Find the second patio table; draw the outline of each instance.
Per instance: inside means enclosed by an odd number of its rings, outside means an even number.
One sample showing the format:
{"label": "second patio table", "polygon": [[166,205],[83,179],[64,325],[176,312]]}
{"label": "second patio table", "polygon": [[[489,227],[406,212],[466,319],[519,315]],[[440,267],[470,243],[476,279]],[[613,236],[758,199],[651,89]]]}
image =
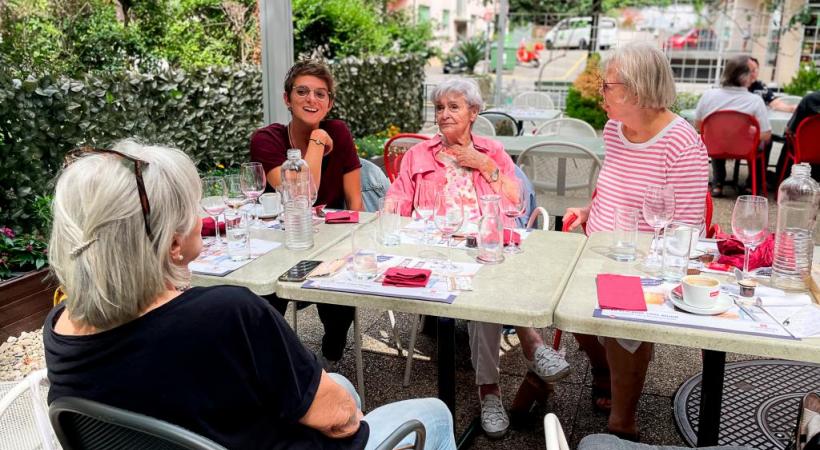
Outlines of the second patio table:
{"label": "second patio table", "polygon": [[[722,397],[725,356],[725,352],[730,352],[808,362],[820,363],[820,338],[797,340],[780,339],[726,332],[643,323],[593,317],[593,311],[598,307],[596,281],[597,274],[608,273],[647,276],[638,269],[639,263],[616,262],[604,254],[613,240],[611,231],[591,234],[575,267],[574,272],[555,311],[554,323],[556,328],[567,331],[609,337],[629,339],[703,349],[702,391],[698,435],[698,446],[717,445]],[[641,233],[639,237],[639,247],[644,250],[648,249],[652,236]]]}

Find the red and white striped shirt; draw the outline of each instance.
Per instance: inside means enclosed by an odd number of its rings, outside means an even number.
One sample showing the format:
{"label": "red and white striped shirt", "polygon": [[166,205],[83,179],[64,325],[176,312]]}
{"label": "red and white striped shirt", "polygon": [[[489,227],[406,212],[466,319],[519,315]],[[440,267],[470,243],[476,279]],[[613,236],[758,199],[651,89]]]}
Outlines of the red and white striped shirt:
{"label": "red and white striped shirt", "polygon": [[696,224],[703,220],[709,172],[707,150],[699,135],[689,123],[681,117],[677,117],[650,141],[638,144],[627,141],[622,132],[622,123],[610,119],[604,128],[605,158],[597,183],[596,196],[592,199],[586,233],[614,230],[615,207],[621,206],[638,208],[639,213],[639,231],[652,231],[652,227],[644,220],[642,212],[643,196],[647,185],[672,184],[675,196],[675,206],[674,221]]}

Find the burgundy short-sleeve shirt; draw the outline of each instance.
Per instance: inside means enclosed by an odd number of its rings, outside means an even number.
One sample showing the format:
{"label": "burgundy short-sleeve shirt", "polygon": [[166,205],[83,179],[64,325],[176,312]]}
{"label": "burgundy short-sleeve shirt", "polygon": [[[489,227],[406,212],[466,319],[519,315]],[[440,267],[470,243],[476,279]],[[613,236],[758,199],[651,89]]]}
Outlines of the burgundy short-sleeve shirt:
{"label": "burgundy short-sleeve shirt", "polygon": [[[325,130],[333,141],[333,150],[322,159],[321,178],[316,204],[323,204],[330,208],[344,208],[345,200],[343,185],[343,176],[347,173],[362,167],[350,132],[344,121],[333,119],[320,122],[319,128]],[[259,129],[252,135],[250,144],[251,162],[261,162],[266,173],[273,169],[282,165],[287,159],[286,153],[288,149],[294,147],[290,144],[286,125],[275,123]]]}

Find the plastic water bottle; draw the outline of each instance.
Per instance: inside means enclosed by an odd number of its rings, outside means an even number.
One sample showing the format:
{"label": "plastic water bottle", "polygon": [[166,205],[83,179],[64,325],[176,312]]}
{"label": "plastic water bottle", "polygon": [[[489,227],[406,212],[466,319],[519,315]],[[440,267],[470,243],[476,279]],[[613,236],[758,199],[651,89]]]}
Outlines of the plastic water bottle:
{"label": "plastic water bottle", "polygon": [[313,234],[311,204],[311,179],[308,165],[301,157],[301,151],[297,149],[289,149],[287,153],[287,160],[281,167],[282,190],[284,207],[285,245],[288,249],[297,250],[307,249],[313,247]]}
{"label": "plastic water bottle", "polygon": [[778,192],[778,211],[772,272],[772,284],[776,287],[788,290],[807,290],[810,277],[814,244],[814,232],[820,194],[820,185],[811,178],[811,168],[809,164],[801,163],[793,166],[789,177],[780,186]]}

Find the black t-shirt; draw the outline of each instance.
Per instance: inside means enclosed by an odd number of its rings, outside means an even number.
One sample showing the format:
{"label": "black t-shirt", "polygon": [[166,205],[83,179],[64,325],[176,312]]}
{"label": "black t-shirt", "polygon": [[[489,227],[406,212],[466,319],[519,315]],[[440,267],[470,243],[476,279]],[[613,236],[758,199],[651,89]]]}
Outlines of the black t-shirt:
{"label": "black t-shirt", "polygon": [[788,128],[792,133],[796,133],[799,124],[806,118],[813,115],[820,114],[820,91],[806,95],[800,102],[794,112],[788,124]]}
{"label": "black t-shirt", "polygon": [[774,97],[774,92],[768,89],[768,87],[759,80],[757,80],[751,84],[748,89],[750,92],[761,96],[764,102],[767,106],[773,101]]}
{"label": "black t-shirt", "polygon": [[368,439],[369,429],[364,421],[355,436],[342,440],[334,440],[298,423],[313,401],[321,376],[321,369],[314,355],[306,349],[281,316],[266,302],[245,288],[219,286],[206,288],[192,288],[171,301],[133,321],[104,332],[85,336],[56,335],[53,327],[65,307],[58,305],[49,315],[44,326],[44,346],[50,384],[48,402],[64,396],[76,396],[165,420],[207,437],[230,449],[361,449]]}

